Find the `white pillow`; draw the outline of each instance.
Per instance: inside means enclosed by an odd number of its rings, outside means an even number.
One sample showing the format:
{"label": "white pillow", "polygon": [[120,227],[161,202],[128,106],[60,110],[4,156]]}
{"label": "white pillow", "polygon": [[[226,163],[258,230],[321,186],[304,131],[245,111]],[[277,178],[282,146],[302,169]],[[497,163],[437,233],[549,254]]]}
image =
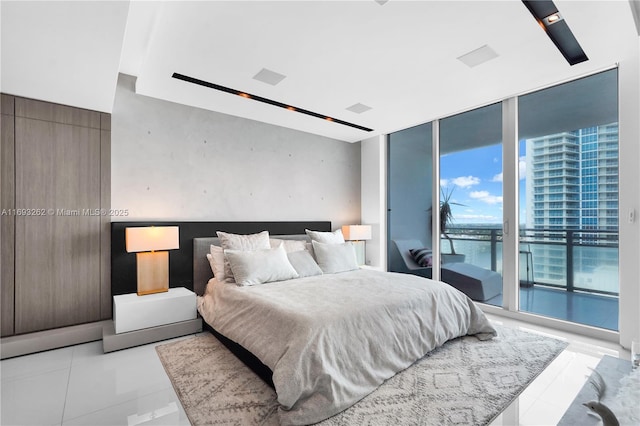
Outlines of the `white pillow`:
{"label": "white pillow", "polygon": [[[263,249],[268,249],[271,247],[269,243],[269,235],[268,231],[263,231],[259,233],[255,234],[241,235],[243,234],[233,234],[220,231],[215,232],[219,238],[222,249],[249,251]],[[227,259],[225,258],[224,276],[227,282],[233,282],[234,275]]]}
{"label": "white pillow", "polygon": [[243,286],[249,286],[269,282],[280,281],[297,278],[298,274],[289,261],[283,246],[279,246],[273,249],[264,249],[251,251],[231,250],[225,250],[225,255],[229,262],[237,284]]}
{"label": "white pillow", "polygon": [[322,275],[323,273],[320,267],[315,261],[312,256],[310,252],[306,250],[301,250],[299,251],[291,252],[287,254],[288,259],[291,264],[299,275],[299,278],[318,275]]}
{"label": "white pillow", "polygon": [[344,237],[341,229],[337,229],[336,231],[330,232],[314,231],[305,229],[306,234],[310,237],[312,241],[316,241],[321,243],[330,244],[340,244],[345,243]]}
{"label": "white pillow", "polygon": [[217,280],[221,282],[225,280],[224,269],[224,253],[222,248],[214,245],[210,245],[210,252],[207,256],[214,276]]}
{"label": "white pillow", "polygon": [[274,248],[282,244],[285,249],[286,253],[289,253],[306,249],[306,242],[303,240],[294,240],[274,239],[270,239],[270,248]]}
{"label": "white pillow", "polygon": [[316,259],[323,273],[337,273],[359,269],[354,245],[350,242],[339,244],[326,244],[313,241],[313,245]]}

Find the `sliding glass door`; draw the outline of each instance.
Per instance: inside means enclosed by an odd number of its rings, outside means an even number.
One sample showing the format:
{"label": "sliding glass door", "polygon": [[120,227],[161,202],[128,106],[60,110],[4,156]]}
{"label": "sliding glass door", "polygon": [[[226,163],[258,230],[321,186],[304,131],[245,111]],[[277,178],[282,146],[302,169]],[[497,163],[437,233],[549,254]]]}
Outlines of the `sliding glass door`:
{"label": "sliding glass door", "polygon": [[[406,272],[431,277],[431,268],[427,263],[429,258],[427,253],[432,247],[431,211],[433,183],[432,123],[428,123],[391,134],[388,138],[388,258],[389,270],[393,272]],[[424,267],[415,263],[408,251],[412,249],[424,249]]]}
{"label": "sliding glass door", "polygon": [[527,259],[526,279],[521,281],[520,310],[612,330],[618,330],[618,126],[617,71],[615,69],[519,97],[519,126],[520,154],[526,172],[520,193],[520,221],[523,226],[520,233],[520,251]]}
{"label": "sliding glass door", "polygon": [[[389,270],[431,276],[431,265],[418,265],[408,249],[422,249],[425,255],[436,246],[441,252],[441,280],[461,289],[476,301],[488,304],[610,330],[618,330],[618,258],[618,70],[613,69],[391,134],[388,141],[388,190]],[[439,196],[440,225],[432,233],[431,220],[436,192]],[[434,179],[434,169],[441,173]]]}
{"label": "sliding glass door", "polygon": [[[502,105],[497,103],[440,120],[440,227],[442,267],[441,274],[442,280],[462,290],[474,300],[498,306],[502,306],[502,225],[503,221],[502,206],[503,195],[502,182]],[[466,266],[454,265],[465,262]],[[473,284],[465,286],[461,282]]]}

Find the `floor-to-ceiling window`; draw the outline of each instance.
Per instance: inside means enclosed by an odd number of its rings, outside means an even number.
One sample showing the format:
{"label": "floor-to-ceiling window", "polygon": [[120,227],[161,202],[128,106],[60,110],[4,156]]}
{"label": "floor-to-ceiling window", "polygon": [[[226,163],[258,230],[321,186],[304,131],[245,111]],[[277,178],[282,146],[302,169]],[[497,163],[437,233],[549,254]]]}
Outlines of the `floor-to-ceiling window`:
{"label": "floor-to-ceiling window", "polygon": [[617,69],[608,71],[519,97],[519,124],[520,154],[526,172],[520,186],[520,251],[526,253],[528,264],[526,288],[520,295],[520,310],[612,330],[618,330],[618,126]]}
{"label": "floor-to-ceiling window", "polygon": [[[441,279],[447,283],[447,268],[456,269],[452,264],[465,264],[466,281],[487,287],[487,298],[471,297],[485,303],[610,330],[618,330],[618,216],[618,107],[617,68],[438,120],[435,133],[429,123],[389,135],[389,270],[406,272],[411,261],[400,256],[395,240],[412,240],[413,246],[438,247],[442,255]],[[449,219],[439,226],[440,232],[431,233],[430,216],[434,191],[439,194],[441,216],[443,203],[447,202]],[[504,223],[510,224],[519,237],[503,243]],[[519,204],[519,214],[505,213],[502,202],[506,199]],[[508,276],[512,277],[497,293],[490,283]],[[514,129],[508,146],[503,146],[503,133]],[[514,260],[503,264],[503,248],[508,256],[517,255]],[[438,179],[433,177],[433,166],[441,171]],[[503,183],[503,169],[512,177]],[[433,159],[434,143],[440,156]]]}
{"label": "floor-to-ceiling window", "polygon": [[[502,301],[502,225],[503,221],[502,204],[503,197],[502,180],[502,108],[500,102],[440,120],[440,178],[439,182],[441,214],[441,227],[442,279],[457,287],[458,274],[449,274],[448,269],[463,273],[461,279],[472,284],[471,288],[463,287],[466,293],[475,300],[500,306]],[[451,264],[461,262],[474,266],[459,271]],[[449,213],[449,218],[442,218]]]}

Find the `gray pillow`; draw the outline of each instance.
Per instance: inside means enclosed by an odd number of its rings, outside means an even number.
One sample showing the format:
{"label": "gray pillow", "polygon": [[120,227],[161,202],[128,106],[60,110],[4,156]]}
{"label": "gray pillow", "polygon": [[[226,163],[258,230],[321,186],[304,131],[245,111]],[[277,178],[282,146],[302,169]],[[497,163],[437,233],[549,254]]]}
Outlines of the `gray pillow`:
{"label": "gray pillow", "polygon": [[319,275],[323,274],[322,270],[313,258],[310,252],[306,250],[297,251],[288,253],[287,256],[291,264],[294,268],[298,274],[300,278],[305,277]]}
{"label": "gray pillow", "polygon": [[316,241],[312,241],[317,262],[324,274],[331,273],[336,273],[349,271],[359,269],[355,251],[355,248],[351,242],[348,242],[340,244],[328,244],[320,243]]}

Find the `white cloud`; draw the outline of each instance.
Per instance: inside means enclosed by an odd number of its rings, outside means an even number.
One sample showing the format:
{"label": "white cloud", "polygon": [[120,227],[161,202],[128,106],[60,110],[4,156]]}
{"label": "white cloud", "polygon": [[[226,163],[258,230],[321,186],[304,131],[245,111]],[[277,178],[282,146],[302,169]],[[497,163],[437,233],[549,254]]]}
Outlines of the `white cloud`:
{"label": "white cloud", "polygon": [[[524,180],[526,177],[526,164],[525,157],[523,156],[519,158],[518,166],[519,176],[519,180]],[[494,182],[503,182],[503,173],[501,172],[493,176],[491,181]]]}
{"label": "white cloud", "polygon": [[471,198],[481,201],[488,204],[501,204],[503,201],[503,196],[498,196],[492,195],[487,191],[474,191],[469,194]]}
{"label": "white cloud", "polygon": [[472,186],[476,185],[480,183],[480,179],[476,177],[472,176],[460,176],[462,177],[457,177],[451,180],[452,183],[457,186],[463,188],[468,188]]}
{"label": "white cloud", "polygon": [[448,179],[440,179],[440,186],[443,187],[443,188],[448,186],[449,184],[449,183]]}

